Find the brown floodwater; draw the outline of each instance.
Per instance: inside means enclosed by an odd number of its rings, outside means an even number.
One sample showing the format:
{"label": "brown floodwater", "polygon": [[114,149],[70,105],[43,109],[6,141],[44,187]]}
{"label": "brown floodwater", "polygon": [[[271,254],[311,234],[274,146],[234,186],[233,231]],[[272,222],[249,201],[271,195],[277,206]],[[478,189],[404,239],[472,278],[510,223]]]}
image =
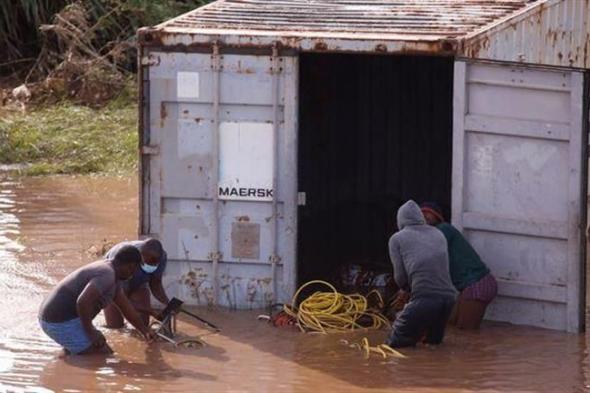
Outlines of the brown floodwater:
{"label": "brown floodwater", "polygon": [[[376,356],[365,359],[360,352],[345,345],[341,341],[357,342],[366,335],[372,343],[382,342],[386,331],[330,335],[304,335],[291,328],[274,328],[256,319],[257,311],[196,310],[200,314],[222,328],[222,333],[203,337],[207,344],[204,348],[176,348],[163,341],[148,346],[127,330],[104,332],[116,353],[112,356],[58,358],[59,347],[42,334],[37,322],[37,309],[45,294],[68,272],[93,259],[105,244],[133,237],[136,231],[136,180],[128,178],[58,177],[14,179],[0,173],[0,391],[30,392],[147,391],[254,392],[553,392],[590,392],[590,361],[587,348],[588,337],[526,327],[487,323],[477,332],[449,331],[444,344],[438,348],[420,347],[404,351],[405,359],[382,359]],[[178,323],[179,334],[188,337],[206,333],[202,327],[189,319],[182,318]]]}

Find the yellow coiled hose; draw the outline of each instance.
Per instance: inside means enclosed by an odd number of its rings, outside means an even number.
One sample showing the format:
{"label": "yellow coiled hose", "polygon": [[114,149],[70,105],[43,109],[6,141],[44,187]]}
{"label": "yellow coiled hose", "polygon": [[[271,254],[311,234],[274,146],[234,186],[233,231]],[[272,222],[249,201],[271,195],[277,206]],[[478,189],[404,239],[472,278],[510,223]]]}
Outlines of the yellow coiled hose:
{"label": "yellow coiled hose", "polygon": [[[330,283],[319,280],[315,280],[306,283],[297,290],[292,299],[292,305],[284,305],[284,311],[297,320],[297,324],[302,331],[320,332],[325,334],[349,331],[357,329],[378,329],[391,326],[389,322],[379,311],[368,310],[368,297],[376,296],[381,307],[384,303],[378,291],[371,291],[366,297],[359,294],[346,295],[339,293]],[[298,303],[298,298],[302,291],[309,286],[319,284],[329,288],[330,292],[317,292]],[[361,317],[367,317],[372,322],[367,326],[362,326],[358,322]]]}

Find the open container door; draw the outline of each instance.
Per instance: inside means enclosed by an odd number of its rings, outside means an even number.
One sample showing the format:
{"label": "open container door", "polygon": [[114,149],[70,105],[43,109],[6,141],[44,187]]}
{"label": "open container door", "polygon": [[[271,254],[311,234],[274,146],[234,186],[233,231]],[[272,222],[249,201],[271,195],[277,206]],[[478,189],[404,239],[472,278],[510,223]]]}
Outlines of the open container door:
{"label": "open container door", "polygon": [[281,55],[276,47],[259,54],[231,54],[215,42],[208,53],[150,51],[143,56],[144,101],[148,103],[144,111],[144,152],[142,203],[143,234],[160,237],[170,260],[163,280],[167,290],[190,304],[219,304],[235,308],[262,307],[278,301],[284,302],[294,290],[296,207],[296,129],[297,57]]}
{"label": "open container door", "polygon": [[460,61],[455,62],[452,212],[452,223],[462,230],[499,281],[499,297],[488,307],[487,319],[578,332],[583,328],[584,293],[583,288],[585,247],[584,240],[586,179],[587,125],[586,81],[584,73],[572,70],[532,68],[528,65]]}

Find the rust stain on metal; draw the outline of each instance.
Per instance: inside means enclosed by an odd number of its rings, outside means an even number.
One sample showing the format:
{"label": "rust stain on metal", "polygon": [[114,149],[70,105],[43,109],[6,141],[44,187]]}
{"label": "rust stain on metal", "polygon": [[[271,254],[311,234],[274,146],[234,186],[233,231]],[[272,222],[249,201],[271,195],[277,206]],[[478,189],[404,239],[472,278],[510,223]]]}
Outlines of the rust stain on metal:
{"label": "rust stain on metal", "polygon": [[[544,64],[590,68],[588,53],[588,14],[589,0],[566,0],[558,1],[536,0],[422,0],[410,1],[382,0],[378,1],[360,0],[333,1],[311,0],[219,0],[203,8],[197,9],[156,27],[140,29],[138,37],[141,46],[163,48],[167,51],[188,52],[210,52],[213,41],[221,43],[220,53],[245,52],[264,55],[269,54],[273,45],[280,45],[281,51],[349,52],[451,55],[457,55],[494,60],[523,61]],[[239,73],[249,72],[240,66]],[[570,18],[571,14],[585,17]]]}
{"label": "rust stain on metal", "polygon": [[443,40],[441,46],[443,52],[454,52],[457,46],[455,41],[451,40]]}
{"label": "rust stain on metal", "polygon": [[[590,68],[590,61],[586,49],[590,36],[590,2],[586,0],[562,0],[556,1],[539,0],[533,1],[521,12],[516,12],[514,17],[507,18],[502,22],[481,31],[464,40],[460,55],[469,57],[505,61],[523,61],[535,64],[581,68]],[[489,40],[488,44],[484,46],[480,44],[485,39]]]}
{"label": "rust stain on metal", "polygon": [[[138,129],[139,133],[138,142],[139,151],[141,152],[141,148],[146,141],[146,136],[149,135],[149,129],[145,129],[149,124],[149,120],[146,122],[146,117],[149,119],[148,101],[146,96],[149,96],[149,89],[144,80],[144,67],[139,64],[138,71],[138,76],[139,90],[137,98],[138,110]],[[144,190],[145,186],[149,185],[149,165],[146,165],[145,159],[140,152],[138,162],[138,172],[141,176],[138,176],[138,225],[137,229],[139,234],[144,234],[149,233],[149,229],[147,225],[148,220],[145,219],[146,215],[149,215],[149,208],[145,208],[150,204],[144,204],[144,198],[146,194]],[[141,59],[144,54],[143,47],[138,47],[138,58]]]}
{"label": "rust stain on metal", "polygon": [[458,47],[458,43],[453,40],[446,39],[441,41],[427,42],[420,42],[418,46],[417,44],[412,42],[405,43],[401,48],[395,51],[389,51],[389,53],[397,53],[411,55],[442,55],[440,56],[454,55]]}
{"label": "rust stain on metal", "polygon": [[240,60],[238,60],[237,65],[237,72],[240,74],[254,74],[255,72],[255,70],[251,68],[242,66],[242,61]]}
{"label": "rust stain on metal", "polygon": [[167,117],[167,111],[165,102],[161,102],[160,105],[160,128],[164,128],[165,120]]}
{"label": "rust stain on metal", "polygon": [[587,34],[584,42],[583,53],[583,58],[582,60],[585,65],[588,65],[588,45],[590,41],[590,34]]}
{"label": "rust stain on metal", "polygon": [[328,45],[325,42],[321,41],[317,41],[314,46],[314,50],[319,51],[325,51],[328,49]]}
{"label": "rust stain on metal", "polygon": [[374,49],[376,53],[386,53],[387,51],[387,46],[384,44],[377,44]]}
{"label": "rust stain on metal", "polygon": [[263,31],[280,33],[291,32],[345,32],[355,34],[364,33],[414,35],[427,35],[445,37],[458,37],[481,27],[527,6],[529,0],[508,0],[496,1],[492,0],[466,1],[448,0],[426,1],[383,1],[353,0],[329,2],[313,0],[304,2],[297,0],[221,0],[191,12],[159,26],[166,28],[183,29],[200,29],[244,31]]}
{"label": "rust stain on metal", "polygon": [[[467,1],[447,0],[425,1],[382,1],[354,0],[327,2],[316,0],[305,1],[293,0],[219,0],[204,7],[193,11],[153,28],[140,29],[138,36],[140,45],[162,47],[174,51],[208,51],[214,39],[222,42],[222,49],[265,50],[277,43],[284,49],[290,50],[331,51],[360,51],[378,53],[449,53],[457,50],[461,38],[527,7],[531,1],[525,0],[479,0]],[[360,50],[352,43],[364,40],[383,43],[369,45]],[[338,40],[342,42],[343,47],[339,47]]]}
{"label": "rust stain on metal", "polygon": [[231,238],[232,257],[235,258],[260,259],[260,224],[245,222],[237,222],[232,223]]}

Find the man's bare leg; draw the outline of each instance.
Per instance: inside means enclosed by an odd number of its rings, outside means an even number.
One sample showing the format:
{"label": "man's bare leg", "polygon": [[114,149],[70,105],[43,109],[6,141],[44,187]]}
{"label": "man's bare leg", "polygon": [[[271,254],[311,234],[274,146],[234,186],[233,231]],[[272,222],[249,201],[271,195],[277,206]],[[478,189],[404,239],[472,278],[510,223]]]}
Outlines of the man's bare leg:
{"label": "man's bare leg", "polygon": [[481,301],[475,300],[463,300],[457,303],[457,321],[456,326],[461,329],[467,329],[474,330],[479,328],[481,323],[484,316],[487,305]]}

